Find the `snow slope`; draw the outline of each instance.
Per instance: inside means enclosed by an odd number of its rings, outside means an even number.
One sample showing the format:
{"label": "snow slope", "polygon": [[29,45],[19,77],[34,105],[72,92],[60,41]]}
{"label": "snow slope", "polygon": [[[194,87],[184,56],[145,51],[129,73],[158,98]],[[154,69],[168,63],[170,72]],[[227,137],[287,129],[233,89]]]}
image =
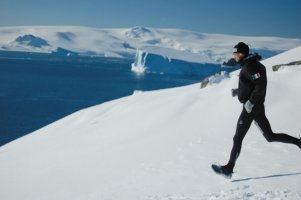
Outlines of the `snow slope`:
{"label": "snow slope", "polygon": [[200,63],[221,63],[228,60],[232,53],[232,49],[233,45],[241,41],[251,44],[254,51],[260,51],[268,56],[272,54],[278,53],[301,45],[301,40],[275,37],[252,37],[229,35],[200,33],[178,29],[162,29],[156,28],[136,27],[120,29],[104,29],[87,27],[65,26],[25,26],[23,27],[0,27],[0,50],[30,51],[39,52],[50,52],[54,51],[58,48],[66,49],[84,55],[93,55],[115,57],[134,57],[137,49],[141,49],[151,53],[162,55],[166,57]]}
{"label": "snow slope", "polygon": [[[257,128],[253,124],[246,137],[232,180],[228,180],[213,173],[210,168],[211,164],[217,162],[224,163],[228,160],[237,119],[242,108],[237,99],[231,97],[230,90],[237,86],[238,72],[234,72],[220,83],[210,85],[201,90],[199,84],[177,88],[146,92],[136,91],[133,95],[79,111],[69,116],[0,148],[0,199],[11,200],[71,200],[107,199],[118,200],[130,200],[135,199],[164,200],[237,199],[301,199],[301,150],[295,146],[278,143],[267,143]],[[300,60],[301,48],[299,47],[263,62],[267,66],[269,79],[266,103],[266,113],[275,132],[286,132],[296,137],[301,133],[301,100],[301,66],[291,66],[272,73],[271,65]],[[287,60],[282,60],[284,55]]]}

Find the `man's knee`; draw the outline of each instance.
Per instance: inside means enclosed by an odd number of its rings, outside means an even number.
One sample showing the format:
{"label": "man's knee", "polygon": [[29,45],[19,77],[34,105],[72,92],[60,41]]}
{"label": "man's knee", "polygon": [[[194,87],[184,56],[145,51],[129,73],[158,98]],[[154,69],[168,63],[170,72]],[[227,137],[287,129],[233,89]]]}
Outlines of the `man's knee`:
{"label": "man's knee", "polygon": [[266,128],[263,126],[263,127],[259,125],[259,123],[255,121],[255,124],[261,132],[265,138],[268,142],[273,142],[274,140],[274,134],[270,129]]}
{"label": "man's knee", "polygon": [[268,142],[273,142],[274,140],[273,134],[267,134],[263,133],[263,134],[265,138]]}
{"label": "man's knee", "polygon": [[240,135],[236,134],[233,138],[234,143],[241,143],[243,139],[244,138]]}

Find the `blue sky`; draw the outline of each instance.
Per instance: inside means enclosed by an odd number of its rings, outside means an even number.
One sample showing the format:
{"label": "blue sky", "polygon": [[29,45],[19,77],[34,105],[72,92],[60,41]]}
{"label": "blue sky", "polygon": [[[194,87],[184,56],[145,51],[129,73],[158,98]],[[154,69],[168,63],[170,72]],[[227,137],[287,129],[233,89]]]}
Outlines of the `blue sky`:
{"label": "blue sky", "polygon": [[87,26],[103,28],[126,28],[136,26],[140,26],[164,28],[180,28],[198,32],[215,33],[220,33],[253,36],[277,36],[295,38],[301,38],[301,0],[254,0],[250,1],[238,0],[81,0],[0,0],[0,26],[42,25],[68,25]]}

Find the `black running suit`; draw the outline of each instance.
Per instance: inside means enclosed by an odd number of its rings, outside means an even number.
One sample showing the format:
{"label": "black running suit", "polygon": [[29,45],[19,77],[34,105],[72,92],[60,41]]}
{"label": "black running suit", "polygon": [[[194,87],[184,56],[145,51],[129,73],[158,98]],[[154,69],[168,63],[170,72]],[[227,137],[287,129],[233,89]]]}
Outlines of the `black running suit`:
{"label": "black running suit", "polygon": [[233,139],[233,145],[228,165],[233,170],[236,161],[240,153],[241,149],[242,142],[246,134],[250,127],[253,120],[254,120],[256,125],[257,125],[268,142],[278,142],[291,143],[300,146],[300,139],[295,138],[286,134],[281,133],[277,134],[273,133],[269,122],[265,114],[265,110],[264,103],[266,94],[267,84],[266,67],[258,61],[262,58],[257,54],[251,54],[243,58],[239,63],[242,67],[239,75],[239,79],[238,98],[240,102],[244,104],[249,100],[254,106],[251,112],[252,113],[248,113],[244,107],[238,120],[237,125],[236,131],[235,135]]}

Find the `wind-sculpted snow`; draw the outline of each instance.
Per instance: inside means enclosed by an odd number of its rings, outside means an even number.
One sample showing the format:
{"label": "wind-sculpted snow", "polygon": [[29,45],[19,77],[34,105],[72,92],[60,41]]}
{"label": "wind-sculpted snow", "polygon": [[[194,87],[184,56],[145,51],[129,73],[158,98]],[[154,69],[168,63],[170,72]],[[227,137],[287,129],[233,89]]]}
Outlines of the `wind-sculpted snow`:
{"label": "wind-sculpted snow", "polygon": [[182,196],[167,195],[161,196],[156,196],[150,197],[146,200],[196,200],[194,199],[201,200],[230,200],[228,199],[235,200],[285,200],[289,199],[294,200],[300,199],[301,195],[301,191],[293,191],[288,189],[286,190],[273,190],[275,189],[266,190],[262,189],[261,191],[255,192],[254,191],[254,187],[253,187],[249,185],[241,185],[243,186],[238,186],[234,188],[225,190],[222,190],[219,192],[211,194],[203,195],[196,198],[191,197],[182,195]]}

